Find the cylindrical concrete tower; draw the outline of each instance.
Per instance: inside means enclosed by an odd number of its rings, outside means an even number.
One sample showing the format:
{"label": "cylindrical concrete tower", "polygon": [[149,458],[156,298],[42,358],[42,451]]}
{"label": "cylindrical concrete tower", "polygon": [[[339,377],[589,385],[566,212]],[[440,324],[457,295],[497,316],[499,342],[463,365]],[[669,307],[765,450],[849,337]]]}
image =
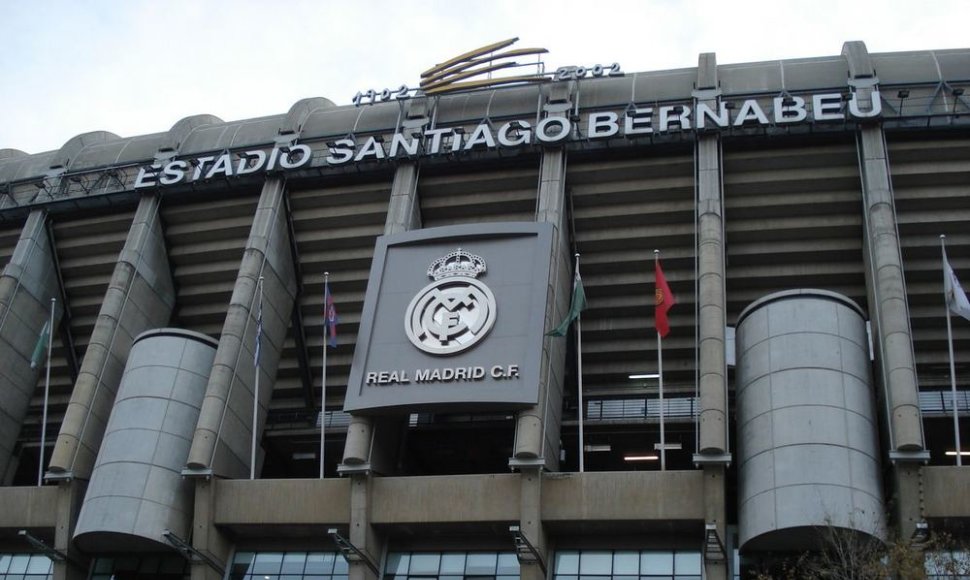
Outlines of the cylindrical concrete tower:
{"label": "cylindrical concrete tower", "polygon": [[193,505],[193,487],[181,478],[181,471],[185,464],[216,350],[217,342],[198,333],[176,329],[160,329],[142,333],[134,341],[80,513],[74,539],[83,550],[94,552],[150,551],[169,546],[162,534],[167,529],[184,539],[190,537]]}
{"label": "cylindrical concrete tower", "polygon": [[801,550],[813,548],[812,538],[821,538],[806,528],[845,528],[881,537],[884,530],[882,488],[880,483],[876,420],[871,385],[869,348],[863,311],[848,298],[823,290],[796,290],[772,294],[751,304],[739,317],[737,333],[737,406],[739,437],[739,529],[741,546],[746,549]]}

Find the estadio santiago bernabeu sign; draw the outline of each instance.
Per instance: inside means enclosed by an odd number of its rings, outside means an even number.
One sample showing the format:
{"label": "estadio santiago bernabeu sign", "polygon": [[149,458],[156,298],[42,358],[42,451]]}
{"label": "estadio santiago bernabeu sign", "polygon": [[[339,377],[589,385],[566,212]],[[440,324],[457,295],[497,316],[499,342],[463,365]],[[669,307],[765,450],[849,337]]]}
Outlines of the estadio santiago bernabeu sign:
{"label": "estadio santiago bernabeu sign", "polygon": [[495,124],[483,119],[470,129],[459,127],[431,127],[418,131],[398,132],[386,135],[349,136],[329,142],[297,143],[178,159],[139,168],[134,189],[192,183],[197,181],[275,172],[288,172],[310,167],[337,167],[377,161],[459,154],[487,150],[511,149],[533,145],[559,145],[578,140],[632,139],[647,136],[699,131],[778,127],[812,123],[834,123],[869,120],[880,117],[882,113],[881,98],[878,91],[871,91],[871,102],[863,104],[855,91],[846,102],[840,92],[799,96],[723,99],[715,107],[699,101],[694,108],[684,104],[626,107],[611,111],[594,111],[578,119],[564,116],[549,116],[540,120],[522,119]]}
{"label": "estadio santiago bernabeu sign", "polygon": [[549,223],[499,223],[426,229],[378,238],[343,410],[357,412],[401,410],[479,410],[489,408],[517,408],[537,403],[553,228]]}

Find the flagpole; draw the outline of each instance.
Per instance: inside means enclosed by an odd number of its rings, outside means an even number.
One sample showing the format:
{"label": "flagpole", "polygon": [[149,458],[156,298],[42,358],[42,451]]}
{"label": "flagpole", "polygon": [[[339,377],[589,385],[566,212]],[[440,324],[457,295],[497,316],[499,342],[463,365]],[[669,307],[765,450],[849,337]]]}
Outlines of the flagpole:
{"label": "flagpole", "polygon": [[329,320],[329,305],[328,303],[329,291],[328,281],[329,277],[329,272],[324,273],[325,280],[324,313],[322,352],[322,377],[321,400],[321,410],[320,421],[321,425],[320,442],[320,461],[319,478],[324,479],[325,461],[326,394],[327,374],[327,355]]}
{"label": "flagpole", "polygon": [[[949,265],[946,257],[945,246],[945,235],[940,235],[942,253],[944,264],[944,274],[945,280],[944,284],[946,317],[948,337],[949,361],[950,371],[952,406],[953,404],[953,418],[955,442],[956,460],[956,466],[962,466],[961,443],[957,398],[953,344],[952,329],[950,313],[950,303],[951,297],[946,295],[946,278],[950,276]],[[953,288],[950,293],[955,293],[957,289]]]}
{"label": "flagpole", "polygon": [[[659,400],[660,451],[661,471],[665,471],[666,460],[665,425],[664,396],[663,374],[662,353],[662,336],[658,328],[657,332],[658,350],[657,348],[658,357],[658,370]],[[655,259],[655,268],[659,261],[659,249],[654,249]]]}
{"label": "flagpole", "polygon": [[251,480],[255,479],[256,450],[257,440],[258,420],[260,365],[261,336],[263,289],[264,276],[260,276],[258,280],[258,310],[257,319],[256,350],[254,364],[255,370],[254,393],[254,403],[252,423],[250,478]]}
{"label": "flagpole", "polygon": [[51,310],[49,323],[45,385],[42,415],[41,432],[37,485],[42,487],[43,481],[43,473],[46,442],[46,431],[49,402],[49,394],[51,367],[52,341],[53,336],[54,316],[56,308],[56,298],[51,298]]}
{"label": "flagpole", "polygon": [[[581,312],[577,314],[576,322],[577,336],[577,364],[579,419],[579,472],[584,473],[584,458],[585,454],[584,435],[584,419],[585,411],[583,395],[582,343],[581,332]],[[580,253],[575,253],[575,268],[578,277],[579,268]]]}

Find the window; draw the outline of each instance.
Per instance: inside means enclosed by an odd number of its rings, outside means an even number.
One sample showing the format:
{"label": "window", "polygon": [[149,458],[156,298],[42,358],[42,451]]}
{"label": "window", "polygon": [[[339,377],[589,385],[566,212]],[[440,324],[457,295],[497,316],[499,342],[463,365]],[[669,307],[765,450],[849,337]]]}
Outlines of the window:
{"label": "window", "polygon": [[554,580],[701,580],[701,555],[699,551],[667,551],[647,550],[639,551],[605,550],[601,551],[588,550],[584,551],[561,551],[556,554],[554,569]]}
{"label": "window", "polygon": [[347,580],[348,566],[343,557],[335,552],[238,552],[234,555],[228,574],[228,580]]}
{"label": "window", "polygon": [[479,580],[517,580],[519,576],[519,563],[513,552],[399,552],[389,554],[385,566],[384,580],[406,580],[417,579],[462,580],[468,578]]}
{"label": "window", "polygon": [[0,554],[0,580],[47,580],[52,578],[52,562],[47,556],[40,554]]}
{"label": "window", "polygon": [[928,551],[924,554],[925,568],[928,580],[970,580],[970,552],[957,550],[942,550],[938,551]]}
{"label": "window", "polygon": [[150,578],[154,580],[188,580],[190,573],[188,562],[182,557],[174,554],[158,555],[146,555],[136,556],[106,557],[94,558],[91,580],[122,580]]}

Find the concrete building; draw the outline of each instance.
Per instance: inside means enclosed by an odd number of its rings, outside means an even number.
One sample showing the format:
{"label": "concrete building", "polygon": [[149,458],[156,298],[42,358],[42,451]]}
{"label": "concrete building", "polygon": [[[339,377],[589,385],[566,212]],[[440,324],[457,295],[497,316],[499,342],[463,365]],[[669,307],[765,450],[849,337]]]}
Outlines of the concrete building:
{"label": "concrete building", "polygon": [[[739,560],[813,549],[819,527],[835,526],[882,538],[914,538],[927,528],[966,537],[970,508],[970,469],[956,464],[940,234],[958,277],[970,273],[970,49],[870,55],[862,42],[848,42],[836,56],[719,66],[714,54],[701,54],[696,69],[635,73],[607,66],[565,67],[543,82],[358,99],[352,106],[309,97],[277,116],[229,122],[204,114],[181,119],[168,132],[125,138],[101,131],[77,135],[56,152],[0,151],[0,578],[405,578],[740,578]],[[654,314],[654,249],[676,299],[663,347],[662,404]],[[970,321],[952,319],[958,408],[969,431]],[[589,306],[565,337],[548,336],[570,309],[576,253]],[[326,346],[325,274],[337,313],[336,346]],[[33,352],[45,326],[54,330],[48,394],[43,351]]]}

